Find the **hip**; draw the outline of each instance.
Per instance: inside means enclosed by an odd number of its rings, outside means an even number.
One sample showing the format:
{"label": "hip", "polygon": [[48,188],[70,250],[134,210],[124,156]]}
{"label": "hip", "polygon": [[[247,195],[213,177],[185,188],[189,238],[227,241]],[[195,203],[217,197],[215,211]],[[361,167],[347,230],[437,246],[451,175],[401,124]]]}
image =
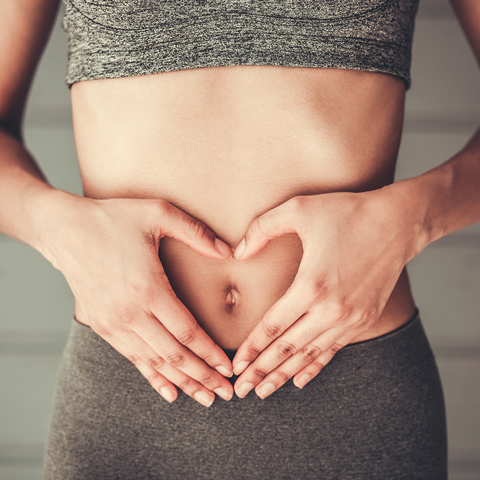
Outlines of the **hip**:
{"label": "hip", "polygon": [[[46,479],[114,478],[143,479],[219,478],[284,479],[288,478],[323,479],[446,479],[446,432],[443,394],[436,364],[417,309],[415,314],[401,327],[380,337],[343,347],[321,373],[300,391],[290,381],[264,401],[252,393],[241,399],[235,396],[229,403],[219,399],[207,410],[180,391],[177,399],[172,405],[162,400],[132,364],[90,329],[75,323],[65,351],[56,394],[46,453]],[[232,359],[235,350],[225,350]]]}

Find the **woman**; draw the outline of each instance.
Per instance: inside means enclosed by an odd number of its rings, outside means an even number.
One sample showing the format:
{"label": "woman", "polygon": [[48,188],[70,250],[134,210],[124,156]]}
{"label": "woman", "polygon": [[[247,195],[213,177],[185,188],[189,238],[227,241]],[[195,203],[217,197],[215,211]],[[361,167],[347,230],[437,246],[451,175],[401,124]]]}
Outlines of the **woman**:
{"label": "woman", "polygon": [[[84,190],[84,198],[51,187],[22,143],[21,120],[28,87],[58,8],[58,0],[11,0],[2,3],[3,38],[11,47],[2,51],[1,102],[1,230],[39,250],[65,276],[75,296],[75,317],[60,373],[45,460],[45,478],[313,478],[446,479],[446,441],[443,399],[437,370],[408,282],[405,265],[430,242],[480,220],[479,166],[480,132],[456,156],[418,177],[392,183],[402,129],[405,92],[410,85],[410,52],[417,1],[371,0],[367,2],[226,2],[110,0],[66,0],[64,26],[70,38],[67,84],[71,89],[76,143]],[[480,8],[475,0],[457,0],[453,4],[476,54],[480,58]]]}

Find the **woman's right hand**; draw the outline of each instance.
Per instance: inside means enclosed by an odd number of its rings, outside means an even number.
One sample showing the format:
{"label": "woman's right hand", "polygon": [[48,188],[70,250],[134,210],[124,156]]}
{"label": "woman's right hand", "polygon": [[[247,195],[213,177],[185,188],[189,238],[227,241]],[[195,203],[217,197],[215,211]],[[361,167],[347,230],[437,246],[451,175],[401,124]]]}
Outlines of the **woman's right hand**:
{"label": "woman's right hand", "polygon": [[207,226],[165,200],[133,199],[119,198],[100,200],[82,197],[53,189],[48,207],[44,209],[41,245],[41,252],[65,277],[75,297],[77,320],[88,326],[133,363],[153,387],[170,403],[178,396],[175,385],[205,406],[210,406],[215,397],[213,391],[227,401],[233,396],[233,387],[226,377],[232,376],[232,365],[225,353],[198,324],[186,307],[175,295],[158,257],[159,243],[164,236],[174,237],[204,256],[221,260],[230,257],[233,253],[229,246],[217,238]]}

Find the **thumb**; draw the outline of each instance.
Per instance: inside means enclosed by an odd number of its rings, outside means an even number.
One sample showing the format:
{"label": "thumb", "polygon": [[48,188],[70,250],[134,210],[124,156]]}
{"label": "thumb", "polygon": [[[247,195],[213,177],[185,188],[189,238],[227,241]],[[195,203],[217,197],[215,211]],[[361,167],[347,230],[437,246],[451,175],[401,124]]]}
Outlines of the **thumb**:
{"label": "thumb", "polygon": [[243,239],[237,246],[234,253],[234,257],[238,260],[245,260],[255,255],[267,245],[270,240],[288,233],[297,233],[293,204],[291,201],[287,201],[268,211],[254,219],[250,224]]}
{"label": "thumb", "polygon": [[167,213],[162,217],[161,236],[169,236],[179,240],[197,252],[207,257],[218,259],[224,259],[232,256],[232,250],[226,243],[219,239],[213,231],[203,222],[189,215],[173,205],[169,204],[167,209]]}

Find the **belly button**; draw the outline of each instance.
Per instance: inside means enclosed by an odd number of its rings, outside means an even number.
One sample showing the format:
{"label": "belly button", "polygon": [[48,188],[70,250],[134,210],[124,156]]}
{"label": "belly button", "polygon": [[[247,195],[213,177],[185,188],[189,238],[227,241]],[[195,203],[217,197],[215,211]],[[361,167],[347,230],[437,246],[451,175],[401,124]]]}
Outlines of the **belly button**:
{"label": "belly button", "polygon": [[225,310],[230,313],[238,302],[239,297],[239,293],[237,289],[233,285],[229,285],[225,290],[226,294],[225,301]]}

